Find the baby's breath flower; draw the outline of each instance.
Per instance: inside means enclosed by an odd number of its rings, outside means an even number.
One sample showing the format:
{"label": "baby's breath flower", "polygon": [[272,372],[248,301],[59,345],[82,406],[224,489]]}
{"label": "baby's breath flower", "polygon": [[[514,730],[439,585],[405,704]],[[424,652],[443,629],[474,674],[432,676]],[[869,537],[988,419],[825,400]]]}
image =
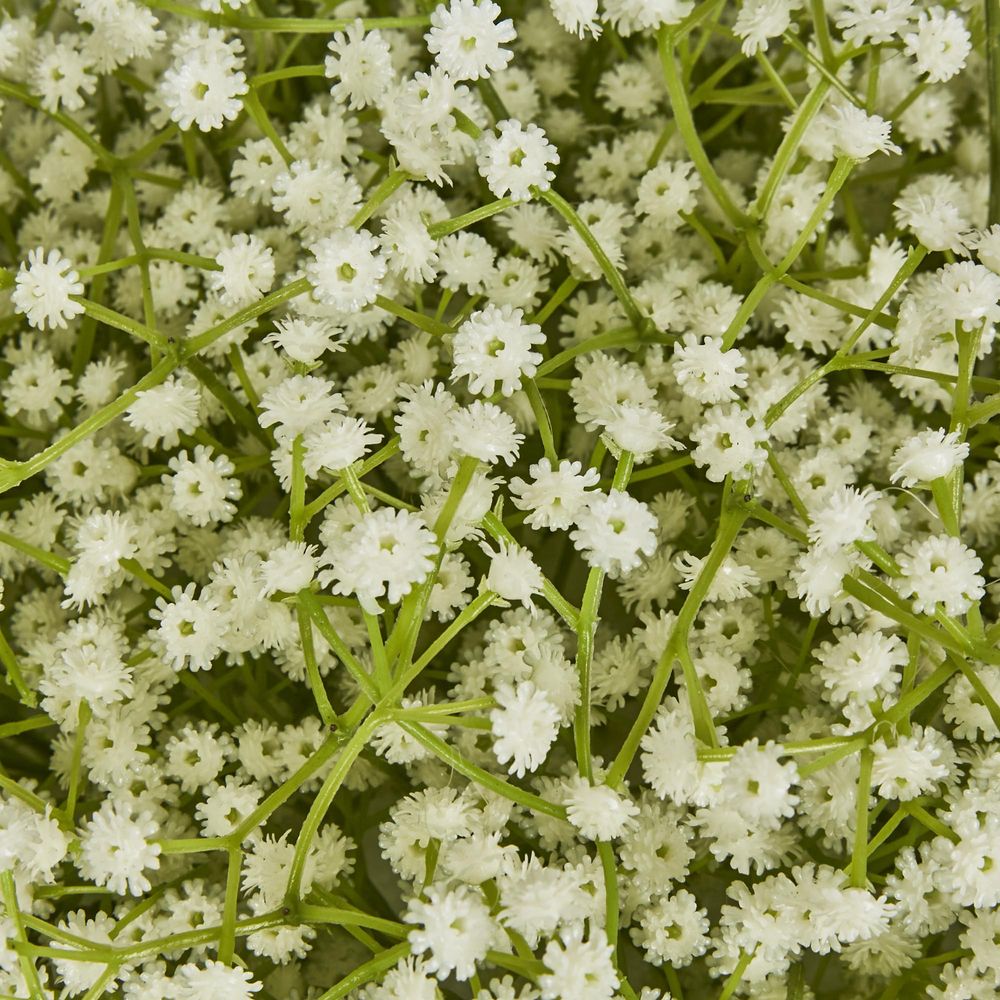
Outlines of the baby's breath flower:
{"label": "baby's breath flower", "polygon": [[69,261],[56,249],[49,249],[47,256],[44,248],[40,247],[29,252],[27,267],[23,262],[18,270],[12,301],[17,311],[25,315],[32,326],[41,329],[49,327],[65,328],[68,321],[84,312],[84,306],[70,297],[82,295],[84,290],[78,274]]}

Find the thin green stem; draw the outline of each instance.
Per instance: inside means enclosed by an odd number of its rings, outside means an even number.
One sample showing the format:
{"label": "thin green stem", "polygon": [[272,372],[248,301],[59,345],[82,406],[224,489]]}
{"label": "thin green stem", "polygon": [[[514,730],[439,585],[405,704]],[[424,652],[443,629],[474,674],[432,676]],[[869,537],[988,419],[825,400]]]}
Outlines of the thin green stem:
{"label": "thin green stem", "polygon": [[[14,940],[26,947],[28,942],[20,908],[18,904],[16,888],[12,873],[8,869],[0,872],[0,898],[3,902],[6,915],[13,927]],[[18,949],[18,963],[30,996],[31,1000],[46,1000],[46,993],[43,989],[35,963],[25,950]]]}
{"label": "thin green stem", "polygon": [[517,203],[512,198],[505,197],[453,218],[432,224],[427,227],[428,234],[435,240],[467,228],[508,209]]}
{"label": "thin green stem", "polygon": [[735,229],[743,229],[749,224],[749,217],[737,207],[715,170],[706,152],[694,122],[687,96],[687,89],[678,69],[675,51],[677,33],[668,26],[663,26],[658,31],[657,38],[661,67],[676,125],[689,155],[705,186],[726,218]]}
{"label": "thin green stem", "polygon": [[588,248],[622,306],[628,320],[635,331],[640,333],[645,329],[647,322],[640,308],[634,299],[622,276],[584,221],[570,204],[553,190],[539,192],[541,197],[553,207],[576,232]]}

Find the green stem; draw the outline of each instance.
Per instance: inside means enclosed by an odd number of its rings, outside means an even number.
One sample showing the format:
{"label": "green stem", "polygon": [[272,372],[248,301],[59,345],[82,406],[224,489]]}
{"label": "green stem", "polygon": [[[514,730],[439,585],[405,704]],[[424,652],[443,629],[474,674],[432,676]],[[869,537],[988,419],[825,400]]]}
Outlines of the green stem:
{"label": "green stem", "polygon": [[242,857],[242,850],[237,846],[228,850],[228,862],[224,901],[223,917],[218,948],[218,961],[232,966],[235,948],[237,915]]}
{"label": "green stem", "polygon": [[469,227],[509,208],[517,203],[512,199],[505,197],[453,218],[432,224],[427,227],[428,234],[436,240]]}
{"label": "green stem", "polygon": [[551,421],[543,398],[535,380],[525,377],[522,382],[522,387],[531,406],[542,440],[544,453],[554,468],[558,466],[558,454],[556,450]]}
{"label": "green stem", "polygon": [[400,720],[397,724],[407,733],[423,745],[440,759],[473,782],[534,812],[560,819],[566,819],[565,809],[517,786],[471,763],[457,751],[419,723]]}
{"label": "green stem", "polygon": [[300,542],[304,541],[305,523],[305,489],[304,448],[302,435],[298,434],[294,439],[292,447],[291,486],[289,509],[290,529],[290,539],[294,542]]}
{"label": "green stem", "polygon": [[838,351],[839,355],[848,355],[868,328],[882,312],[901,287],[917,269],[928,252],[921,244],[909,250],[906,259],[894,276],[890,283],[860,324],[851,334]]}
{"label": "green stem", "polygon": [[867,747],[861,751],[855,818],[855,834],[850,873],[850,885],[859,888],[865,888],[867,881],[868,832],[869,816],[869,804],[874,753]]}
{"label": "green stem", "polygon": [[592,567],[589,572],[577,625],[577,642],[576,669],[580,688],[579,701],[574,713],[573,730],[578,770],[588,781],[593,782],[593,764],[591,750],[591,673],[598,613],[605,573],[599,567]]}
{"label": "green stem", "polygon": [[[23,946],[27,946],[28,942],[17,898],[16,888],[12,874],[8,869],[0,872],[0,898],[2,898],[7,917],[13,925],[14,939]],[[28,952],[18,949],[18,962],[30,996],[31,1000],[46,1000],[46,994],[42,987],[38,971]]]}
{"label": "green stem", "polygon": [[289,870],[289,878],[286,894],[286,904],[293,907],[299,903],[301,896],[301,885],[309,849],[335,797],[355,760],[360,754],[378,725],[384,721],[384,716],[374,711],[363,721],[337,755],[332,768],[326,777],[312,804],[298,836]]}
{"label": "green stem", "polygon": [[628,320],[634,330],[641,333],[647,324],[641,310],[627,287],[621,274],[609,258],[587,225],[570,204],[553,190],[538,192],[542,198],[552,206],[577,233],[590,251],[609,284],[620,302]]}
{"label": "green stem", "polygon": [[316,1000],[341,1000],[367,983],[379,978],[401,960],[410,954],[410,946],[408,942],[403,942],[380,953],[367,962],[359,966],[328,990],[319,996]]}
{"label": "green stem", "polygon": [[0,662],[4,667],[7,678],[18,694],[22,704],[34,708],[37,704],[37,696],[26,683],[17,658],[2,631],[0,631]]}
{"label": "green stem", "polygon": [[71,565],[69,560],[30,544],[9,533],[0,531],[0,543],[15,549],[63,577],[69,572]]}
{"label": "green stem", "polygon": [[670,26],[663,26],[658,30],[657,39],[661,66],[676,125],[689,155],[705,186],[726,218],[735,229],[743,229],[750,223],[749,217],[736,206],[711,163],[696,129],[687,96],[687,89],[678,70],[675,52],[676,36]]}
{"label": "green stem", "polygon": [[78,724],[74,739],[70,768],[68,794],[64,810],[65,821],[68,828],[72,829],[75,823],[75,816],[78,798],[84,779],[82,773],[82,757],[87,728],[92,715],[90,705],[83,699],[78,706]]}
{"label": "green stem", "polygon": [[987,225],[1000,223],[1000,0],[985,0],[987,80],[989,115],[990,183]]}
{"label": "green stem", "polygon": [[575,276],[568,275],[560,284],[540,310],[530,317],[530,321],[539,325],[544,323],[579,286],[580,282]]}
{"label": "green stem", "polygon": [[732,503],[732,494],[741,492],[743,484],[727,485],[723,498],[723,509],[714,543],[696,580],[683,603],[663,653],[657,665],[636,719],[610,769],[606,781],[612,787],[622,782],[638,750],[643,736],[655,717],[671,674],[675,660],[680,659],[697,739],[710,746],[719,745],[711,715],[687,648],[687,637],[714,579],[730,550],[749,512]]}
{"label": "green stem", "polygon": [[376,684],[333,627],[315,594],[311,591],[303,590],[298,595],[299,604],[310,616],[321,634],[334,653],[351,674],[365,695],[373,704],[378,701],[380,692]]}
{"label": "green stem", "polygon": [[349,222],[350,228],[359,229],[401,185],[411,178],[407,172],[401,169],[396,169],[387,175],[373,192],[361,208]]}
{"label": "green stem", "polygon": [[[296,614],[308,682],[324,725],[328,727],[336,722],[337,716],[330,702],[318,665],[313,639],[311,617],[303,602],[303,595],[310,591],[304,591],[299,594]],[[322,607],[318,611],[323,614]]]}
{"label": "green stem", "polygon": [[248,81],[251,87],[258,89],[283,80],[312,77],[325,77],[325,64],[308,64],[288,67],[255,75]]}
{"label": "green stem", "polygon": [[778,264],[770,271],[764,274],[747,296],[736,315],[723,336],[723,347],[727,349],[732,347],[744,326],[772,286],[783,277],[795,262],[822,221],[836,196],[847,179],[856,162],[848,157],[841,157],[836,162],[827,182],[826,189],[797,238]]}

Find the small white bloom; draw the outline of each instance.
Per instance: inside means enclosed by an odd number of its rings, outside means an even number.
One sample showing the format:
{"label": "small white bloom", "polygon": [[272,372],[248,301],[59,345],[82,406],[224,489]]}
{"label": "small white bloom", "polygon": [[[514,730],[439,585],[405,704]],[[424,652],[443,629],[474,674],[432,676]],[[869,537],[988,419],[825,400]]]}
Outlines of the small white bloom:
{"label": "small white bloom", "polygon": [[345,229],[317,241],[310,248],[314,258],[306,264],[306,275],[315,287],[315,295],[321,302],[343,312],[356,311],[374,302],[379,293],[386,270],[386,260],[378,252],[379,242],[373,235],[363,230],[357,232]]}
{"label": "small white bloom", "polygon": [[904,487],[912,487],[922,483],[928,483],[948,475],[968,457],[970,445],[959,440],[958,432],[947,432],[941,429],[932,429],[920,432],[910,438],[893,453],[890,464],[892,482],[899,482]]}
{"label": "small white bloom", "polygon": [[566,798],[567,817],[583,837],[590,840],[608,841],[622,836],[640,810],[627,796],[621,795],[605,784],[592,785],[582,779],[576,779]]}
{"label": "small white bloom", "polygon": [[517,36],[510,18],[497,21],[502,9],[491,0],[452,0],[448,6],[439,5],[431,15],[431,28],[425,36],[428,51],[435,55],[437,64],[455,80],[474,80],[487,77],[505,68],[513,54],[502,46],[514,40]]}
{"label": "small white bloom", "polygon": [[80,841],[80,854],[78,865],[84,877],[117,893],[139,896],[149,891],[152,886],[144,871],[159,869],[160,846],[153,841],[159,831],[159,826],[148,812],[135,816],[127,801],[107,799],[84,826]]}
{"label": "small white bloom", "polygon": [[84,287],[71,263],[56,249],[49,250],[48,256],[42,247],[29,251],[27,267],[22,261],[17,274],[11,300],[16,310],[26,316],[30,325],[39,329],[54,328],[65,328],[68,321],[84,312],[84,306],[70,297],[83,295]]}
{"label": "small white bloom", "polygon": [[874,506],[881,497],[881,493],[869,486],[859,490],[847,485],[829,491],[823,498],[822,502],[809,510],[811,522],[808,532],[810,542],[819,552],[832,552],[860,541],[872,541],[875,537],[875,531],[870,522]]}
{"label": "small white bloom", "polygon": [[596,486],[600,479],[600,472],[590,467],[584,470],[581,463],[562,460],[555,469],[546,457],[529,467],[530,482],[516,476],[507,483],[516,507],[529,512],[525,522],[532,528],[566,529],[572,526],[577,516],[587,501],[587,491]]}
{"label": "small white bloom", "polygon": [[458,409],[451,417],[451,427],[454,447],[459,453],[476,458],[491,465],[502,459],[509,466],[516,458],[524,436],[517,431],[515,421],[496,405],[491,403],[476,401],[468,406]]}
{"label": "small white bloom", "polygon": [[488,950],[499,940],[500,929],[489,913],[489,909],[478,890],[460,884],[451,890],[432,885],[425,893],[426,901],[415,898],[410,900],[403,918],[406,923],[419,925],[410,932],[408,937],[413,951],[418,954],[429,953],[425,967],[443,980],[454,974],[459,981],[466,981],[475,973],[477,963],[485,959]]}
{"label": "small white bloom", "polygon": [[980,573],[983,563],[974,550],[964,545],[959,539],[946,535],[938,535],[919,540],[911,541],[897,559],[903,575],[897,582],[898,591],[905,597],[912,597],[914,608],[919,612],[933,613],[940,603],[948,615],[961,615],[985,594],[984,580]]}
{"label": "small white bloom", "polygon": [[383,99],[392,81],[393,71],[390,46],[378,29],[365,32],[363,23],[359,18],[344,32],[337,32],[328,44],[329,53],[324,62],[325,76],[336,81],[331,87],[331,93],[336,100],[354,110],[378,103]]}
{"label": "small white bloom", "polygon": [[832,136],[834,151],[837,155],[851,158],[855,160],[864,160],[877,152],[892,154],[901,154],[901,149],[890,141],[891,123],[876,115],[869,115],[861,108],[849,103],[845,103],[834,108],[833,132]]}
{"label": "small white bloom", "polygon": [[498,389],[505,396],[510,396],[520,388],[522,377],[533,377],[543,356],[531,348],[545,342],[545,336],[538,325],[523,322],[523,310],[515,308],[490,304],[484,310],[473,313],[459,328],[452,341],[453,360],[452,379],[468,377],[470,392],[479,395],[491,395]]}
{"label": "small white bloom", "polygon": [[500,540],[496,551],[491,550],[484,542],[483,549],[491,558],[490,568],[486,580],[486,587],[496,592],[503,601],[522,603],[527,609],[533,609],[532,596],[541,593],[544,580],[543,574],[533,559],[530,551],[520,546]]}
{"label": "small white bloom", "polygon": [[723,352],[721,338],[711,337],[700,340],[693,334],[686,334],[675,348],[672,361],[677,382],[686,395],[702,403],[713,404],[735,399],[737,395],[736,390],[746,388],[748,375],[742,370],[744,359],[739,349],[733,348]]}
{"label": "small white bloom", "polygon": [[296,593],[307,587],[312,580],[316,570],[315,547],[304,543],[290,541],[272,551],[267,559],[260,564],[258,572],[263,583],[259,594],[260,598],[267,598],[279,591],[287,593]]}
{"label": "small white bloom", "polygon": [[574,544],[590,565],[599,567],[613,578],[639,566],[643,555],[650,556],[656,551],[656,519],[646,504],[619,490],[612,490],[606,494],[597,490],[588,494],[586,503],[575,516],[577,526],[570,536]]}
{"label": "small white bloom", "polygon": [[547,191],[556,174],[548,166],[560,163],[558,151],[548,140],[543,129],[532,123],[526,127],[516,120],[504,120],[497,123],[498,134],[486,131],[480,139],[477,161],[479,172],[486,180],[491,191],[498,199],[508,195],[515,201],[528,201],[532,196],[532,187]]}
{"label": "small white bloom", "polygon": [[437,553],[437,540],[417,514],[385,507],[365,514],[357,524],[327,547],[323,562],[331,567],[329,574],[334,594],[356,594],[364,609],[372,613],[378,613],[378,600],[383,597],[391,604],[398,603],[413,587],[424,579],[434,566],[433,556]]}
{"label": "small white bloom", "polygon": [[221,267],[221,271],[209,272],[210,285],[220,292],[222,301],[236,307],[246,306],[260,298],[271,286],[275,273],[273,251],[257,236],[240,233],[235,236],[230,245],[219,252],[215,258],[217,264]]}
{"label": "small white bloom", "polygon": [[514,686],[507,683],[499,684],[494,695],[500,708],[491,711],[490,718],[494,740],[492,749],[501,765],[509,763],[508,772],[522,778],[526,772],[536,770],[543,762],[558,733],[561,716],[544,691],[537,689],[531,681],[525,681]]}
{"label": "small white bloom", "polygon": [[903,36],[905,52],[914,58],[918,69],[932,82],[942,82],[952,78],[964,67],[972,48],[971,37],[963,19],[959,13],[936,6],[928,10],[919,11],[916,30]]}

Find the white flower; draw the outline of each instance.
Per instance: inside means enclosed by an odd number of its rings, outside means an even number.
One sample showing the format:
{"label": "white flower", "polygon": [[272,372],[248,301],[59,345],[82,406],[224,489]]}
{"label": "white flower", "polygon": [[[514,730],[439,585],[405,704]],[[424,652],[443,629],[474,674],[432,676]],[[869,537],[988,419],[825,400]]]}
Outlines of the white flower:
{"label": "white flower", "polygon": [[556,174],[548,166],[560,163],[558,151],[548,140],[543,130],[533,123],[525,127],[517,120],[501,120],[496,125],[499,134],[484,132],[479,142],[477,161],[479,172],[486,180],[491,192],[498,198],[508,195],[515,201],[529,201],[532,196],[532,187],[547,191]]}
{"label": "white flower", "polygon": [[741,5],[733,29],[736,35],[742,39],[742,50],[745,56],[753,56],[768,48],[768,40],[782,35],[790,25],[792,12],[802,5],[802,0],[752,0]]}
{"label": "white flower", "polygon": [[664,223],[673,223],[679,214],[693,212],[697,206],[697,195],[701,187],[701,179],[692,162],[685,160],[665,160],[643,174],[639,185],[636,202],[636,210],[654,220]]}
{"label": "white flower", "polygon": [[585,839],[608,841],[623,835],[640,810],[628,797],[620,795],[607,785],[592,785],[581,778],[577,778],[566,797],[567,817]]}
{"label": "white flower", "polygon": [[600,421],[608,438],[620,449],[634,453],[638,461],[646,460],[651,453],[663,450],[679,450],[684,447],[667,433],[675,427],[673,421],[667,421],[656,406],[626,401],[612,404],[608,412]]}
{"label": "white flower", "polygon": [[612,962],[612,947],[603,933],[595,929],[591,931],[589,940],[583,941],[583,925],[580,921],[562,932],[560,938],[550,940],[543,955],[543,961],[548,971],[537,978],[544,1000],[611,1000],[618,986],[618,977]]}
{"label": "white flower", "polygon": [[905,52],[914,58],[918,69],[932,82],[943,82],[955,76],[964,66],[972,48],[970,35],[961,14],[936,6],[919,12],[916,30],[903,36]]}
{"label": "white flower", "polygon": [[331,93],[336,100],[355,110],[380,103],[392,82],[393,70],[389,45],[379,30],[365,32],[363,23],[359,18],[344,32],[336,33],[328,44],[329,55],[325,59],[325,76],[336,81],[331,87]]}
{"label": "white flower", "polygon": [[876,115],[869,115],[861,108],[849,103],[836,106],[833,110],[833,141],[834,151],[837,155],[849,157],[855,160],[864,160],[877,152],[892,154],[901,154],[901,149],[890,141],[891,123]]}
{"label": "white flower", "polygon": [[890,464],[892,470],[890,478],[892,482],[900,482],[903,487],[911,487],[946,476],[962,464],[969,454],[969,445],[961,441],[957,432],[947,432],[941,429],[931,429],[916,433],[893,453]]}
{"label": "white flower", "polygon": [[315,547],[299,542],[291,541],[272,551],[267,559],[260,564],[258,572],[263,582],[259,595],[262,598],[267,598],[279,591],[287,593],[296,593],[307,587],[312,580],[316,570]]}
{"label": "white flower", "polygon": [[115,893],[139,896],[151,890],[151,884],[144,871],[159,869],[160,846],[152,841],[159,831],[159,826],[148,811],[134,817],[132,808],[127,801],[107,799],[84,826],[80,839],[80,854],[78,866],[83,877],[108,888]]}
{"label": "white flower", "polygon": [[520,546],[511,544],[501,539],[495,552],[484,544],[483,549],[491,558],[490,567],[486,580],[487,588],[496,592],[502,601],[519,602],[529,609],[533,607],[531,602],[534,595],[541,593],[544,580],[543,574],[533,559],[530,551]]}
{"label": "white flower", "polygon": [[499,940],[499,928],[490,915],[487,905],[477,890],[460,885],[450,890],[433,885],[425,892],[426,900],[410,899],[403,919],[407,923],[421,925],[410,931],[408,937],[413,951],[418,954],[429,953],[425,967],[443,980],[454,974],[459,981],[465,981],[475,974],[477,963],[485,958],[487,951]]}
{"label": "white flower", "polygon": [[173,587],[171,600],[158,598],[154,609],[149,612],[151,618],[160,622],[157,635],[164,648],[166,661],[177,671],[187,666],[193,671],[210,669],[212,661],[221,650],[224,633],[223,619],[217,604],[203,593],[199,599],[194,596],[196,584],[192,582],[183,589],[179,586]]}
{"label": "white flower", "polygon": [[683,967],[707,950],[709,942],[707,934],[710,926],[706,910],[698,907],[696,896],[682,889],[668,896],[661,896],[650,906],[642,909],[638,916],[638,926],[633,925],[630,931],[633,942],[645,950],[647,957],[656,964],[669,963],[674,967]]}
{"label": "white flower", "polygon": [[204,1000],[208,998],[215,1000],[253,1000],[253,995],[262,989],[262,984],[254,980],[251,972],[238,966],[231,967],[221,962],[208,960],[201,967],[190,962],[179,967],[174,974],[173,980],[177,987],[176,1000]]}
{"label": "white flower", "polygon": [[425,36],[428,51],[434,55],[438,65],[455,80],[474,80],[486,77],[505,68],[513,54],[502,46],[514,40],[517,35],[509,18],[496,22],[502,9],[490,0],[452,0],[448,6],[439,5],[431,15],[431,28]]}
{"label": "white flower", "polygon": [[490,712],[494,754],[501,764],[509,763],[508,772],[522,778],[526,772],[537,770],[543,762],[558,733],[561,716],[544,691],[540,690],[529,680],[515,686],[505,683],[498,685],[494,695],[499,707]]}
{"label": "white flower", "polygon": [[424,580],[433,567],[438,545],[435,536],[416,514],[386,507],[366,514],[341,538],[327,546],[323,563],[331,567],[328,576],[332,581],[334,594],[356,594],[363,608],[371,613],[378,613],[378,599],[384,597],[391,604],[396,604],[417,584]]}
{"label": "white flower", "polygon": [[211,286],[220,292],[222,301],[232,306],[241,307],[256,301],[270,288],[274,278],[275,268],[272,250],[257,236],[240,233],[235,236],[230,245],[219,252],[214,259],[222,271],[208,273]]}
{"label": "white flower", "polygon": [[[60,40],[41,53],[31,72],[32,87],[41,95],[42,106],[46,111],[55,112],[62,108],[69,111],[77,111],[84,107],[86,100],[85,95],[93,95],[97,84],[97,76],[90,71],[90,60],[80,43],[82,36],[67,32],[61,34]],[[24,67],[30,64],[35,53],[23,52]]]}
{"label": "white flower", "polygon": [[932,297],[944,323],[949,326],[961,321],[968,328],[980,327],[986,322],[994,323],[1000,320],[1000,310],[996,307],[1000,299],[1000,276],[982,265],[969,261],[945,264],[933,277],[936,287],[932,287]]}
{"label": "white flower", "polygon": [[142,435],[141,442],[144,447],[153,447],[160,443],[169,448],[177,447],[180,433],[193,434],[200,425],[199,409],[201,402],[201,394],[196,383],[189,377],[172,375],[160,385],[140,392],[125,412],[125,421]]}
{"label": "white flower", "polygon": [[604,0],[605,16],[622,35],[628,35],[638,31],[656,28],[662,25],[676,24],[685,18],[691,11],[694,5],[694,0]]}
{"label": "white flower", "polygon": [[755,738],[737,749],[725,768],[721,790],[723,802],[738,812],[751,826],[776,830],[783,819],[793,816],[798,797],[790,789],[799,780],[795,761],[781,762],[782,748],[774,743],[760,746]]}
{"label": "white flower", "polygon": [[298,435],[317,430],[318,426],[325,424],[346,409],[343,395],[334,391],[331,383],[317,376],[293,375],[275,385],[262,395],[259,409],[260,413],[259,422],[262,427],[274,427],[275,440],[280,444],[291,446]]}
{"label": "white flower", "polygon": [[815,653],[818,663],[815,671],[829,692],[829,696],[834,702],[843,704],[852,700],[866,705],[879,695],[894,692],[899,682],[898,668],[905,666],[909,659],[905,644],[898,636],[867,629],[859,632],[843,630],[837,634],[837,642],[822,642]]}
{"label": "white flower", "polygon": [[184,131],[196,124],[203,133],[221,128],[225,122],[235,119],[244,105],[241,98],[248,90],[242,55],[243,43],[238,38],[228,39],[222,31],[212,28],[205,30],[195,26],[184,32],[174,46],[175,62],[164,72],[157,90],[158,97],[169,112],[171,118]]}
{"label": "white flower", "polygon": [[242,486],[240,480],[233,477],[235,467],[227,455],[213,456],[210,447],[198,444],[194,450],[194,457],[190,459],[186,450],[173,457],[168,464],[174,475],[164,475],[161,481],[171,489],[171,505],[178,515],[198,526],[231,521],[236,512],[235,501],[242,497]]}
{"label": "white flower", "polygon": [[459,328],[452,341],[453,365],[452,378],[469,377],[469,390],[478,395],[493,395],[499,382],[499,391],[505,396],[510,396],[520,388],[522,377],[533,377],[543,356],[531,348],[546,341],[539,325],[523,322],[523,310],[515,308],[490,304],[484,310],[473,313]]}
{"label": "white flower", "polygon": [[345,349],[340,337],[340,331],[324,320],[310,317],[292,317],[275,321],[275,330],[265,337],[265,342],[273,344],[280,348],[293,360],[309,365],[317,361],[327,352],[337,352]]}
{"label": "white flower", "polygon": [[822,502],[810,510],[809,540],[818,552],[832,552],[857,542],[870,541],[875,538],[875,531],[870,522],[875,505],[881,497],[881,493],[868,485],[861,490],[848,486],[843,486],[829,491],[823,498]]}
{"label": "white flower", "polygon": [[315,476],[322,467],[334,470],[346,469],[362,459],[373,445],[381,441],[382,435],[373,431],[364,419],[335,415],[325,424],[305,434],[303,440],[306,454],[304,464],[307,476]]}
{"label": "white flower", "polygon": [[872,771],[872,782],[884,798],[906,801],[935,791],[938,784],[946,780],[956,767],[958,759],[953,744],[944,734],[933,728],[913,725],[911,735],[898,735],[890,745],[883,739],[876,740],[872,745],[874,756]]}
{"label": "white flower", "polygon": [[656,519],[646,504],[619,490],[611,490],[608,494],[596,490],[587,495],[587,501],[576,516],[576,528],[570,536],[575,546],[590,565],[598,567],[614,578],[638,566],[644,556],[651,556],[656,549]]}
{"label": "white flower", "polygon": [[601,26],[599,20],[598,0],[549,0],[551,11],[554,17],[567,31],[572,32],[582,39],[586,31],[596,38],[601,34]]}
{"label": "white flower", "polygon": [[591,467],[584,470],[581,463],[562,460],[555,469],[546,457],[529,467],[530,482],[515,476],[507,483],[516,507],[529,512],[524,522],[534,528],[566,529],[572,526],[578,514],[587,502],[588,490],[596,486],[600,479],[600,473]]}
{"label": "white flower", "polygon": [[847,41],[861,46],[866,42],[883,44],[894,41],[910,23],[914,9],[914,0],[848,0],[836,14],[836,24]]}
{"label": "white flower", "polygon": [[37,812],[10,795],[0,806],[0,862],[6,870],[27,874],[31,879],[49,883],[53,882],[53,871],[65,858],[72,838],[69,833],[63,830],[54,816],[52,806],[48,805],[43,813]]}
{"label": "white flower", "polygon": [[453,437],[453,446],[459,453],[476,458],[491,465],[502,459],[508,466],[515,460],[524,436],[517,432],[514,420],[496,405],[488,402],[477,401],[454,412],[451,417],[451,430]]}
{"label": "white flower", "polygon": [[40,247],[29,252],[27,267],[22,261],[17,274],[11,300],[16,310],[26,316],[30,325],[39,329],[54,328],[65,328],[68,321],[84,312],[84,306],[70,297],[83,295],[84,287],[71,263],[56,249],[50,249],[47,256],[45,250]]}
{"label": "white flower", "polygon": [[714,406],[705,413],[702,420],[691,432],[690,437],[697,445],[691,454],[697,467],[706,469],[706,477],[713,482],[722,482],[728,475],[740,477],[760,471],[767,459],[767,453],[763,445],[768,439],[768,432],[762,420],[755,418],[735,404],[728,407]]}
{"label": "white flower", "polygon": [[310,248],[314,258],[306,264],[306,275],[315,287],[315,295],[323,303],[341,312],[354,312],[374,302],[379,293],[386,270],[386,260],[377,251],[380,244],[373,235],[364,230],[358,231],[343,229],[314,243]]}
{"label": "white flower", "polygon": [[735,399],[737,395],[735,390],[746,388],[747,374],[740,370],[744,364],[743,354],[736,347],[723,352],[721,338],[709,337],[701,341],[693,334],[686,334],[675,348],[672,361],[677,382],[685,394],[702,403],[713,404]]}
{"label": "white flower", "polygon": [[897,558],[903,576],[897,581],[897,588],[904,597],[912,597],[914,608],[919,612],[933,613],[940,603],[948,615],[961,615],[985,594],[984,581],[980,573],[983,563],[974,550],[965,546],[959,539],[946,535],[936,535],[920,540],[912,540]]}

